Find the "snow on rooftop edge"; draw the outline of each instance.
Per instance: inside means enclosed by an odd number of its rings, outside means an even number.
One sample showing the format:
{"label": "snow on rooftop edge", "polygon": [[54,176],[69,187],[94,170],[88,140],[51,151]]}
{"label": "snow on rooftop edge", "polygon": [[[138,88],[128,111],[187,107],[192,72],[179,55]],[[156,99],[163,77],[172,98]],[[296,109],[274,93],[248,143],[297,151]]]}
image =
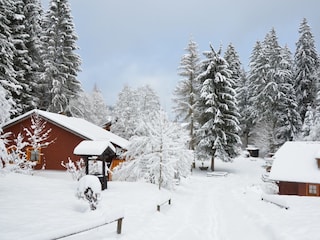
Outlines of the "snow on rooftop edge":
{"label": "snow on rooftop edge", "polygon": [[98,156],[102,154],[108,147],[114,152],[116,152],[115,147],[108,141],[95,141],[85,140],[81,142],[73,149],[75,150],[72,152],[76,155],[89,155]]}
{"label": "snow on rooftop edge", "polygon": [[128,148],[129,141],[106,130],[96,125],[81,118],[71,117],[66,116],[61,114],[54,113],[36,109],[34,109],[15,118],[10,120],[4,124],[4,126],[9,125],[26,117],[36,112],[41,116],[47,119],[67,128],[74,132],[75,132],[91,140],[107,140],[116,145],[124,149]]}
{"label": "snow on rooftop edge", "polygon": [[270,174],[270,179],[278,181],[298,182],[313,183],[320,183],[320,170],[317,165],[316,157],[318,156],[320,148],[320,142],[302,141],[304,142],[286,142],[275,154],[273,163]]}
{"label": "snow on rooftop edge", "polygon": [[106,130],[101,127],[98,126],[81,118],[71,117],[59,114],[43,111],[41,111],[41,115],[66,127],[74,131],[79,133],[92,140],[107,140],[125,149],[129,145],[129,141]]}

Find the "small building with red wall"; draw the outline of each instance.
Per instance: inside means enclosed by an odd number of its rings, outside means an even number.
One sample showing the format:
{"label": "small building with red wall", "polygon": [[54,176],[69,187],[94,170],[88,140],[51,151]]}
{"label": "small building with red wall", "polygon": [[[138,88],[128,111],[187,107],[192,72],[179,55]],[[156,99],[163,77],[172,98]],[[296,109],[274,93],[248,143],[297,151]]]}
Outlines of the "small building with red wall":
{"label": "small building with red wall", "polygon": [[275,154],[269,177],[272,180],[276,181],[279,187],[279,195],[317,196],[320,196],[320,142],[304,141],[299,142],[286,142]]}
{"label": "small building with red wall", "polygon": [[[113,160],[118,161],[120,153],[126,149],[129,143],[130,142],[98,126],[83,119],[74,117],[70,117],[63,115],[40,110],[32,110],[24,114],[9,121],[2,127],[4,132],[11,132],[11,142],[6,146],[10,148],[10,143],[12,144],[14,139],[21,133],[24,134],[24,128],[31,128],[31,116],[38,114],[46,123],[46,129],[51,129],[50,135],[48,140],[53,142],[46,147],[41,148],[39,161],[36,166],[36,169],[44,168],[50,170],[66,170],[62,165],[61,167],[61,162],[67,162],[69,157],[74,161],[79,160],[79,156],[73,154],[74,149],[82,140],[108,141],[113,145],[116,150]],[[107,164],[111,166],[112,162]]]}

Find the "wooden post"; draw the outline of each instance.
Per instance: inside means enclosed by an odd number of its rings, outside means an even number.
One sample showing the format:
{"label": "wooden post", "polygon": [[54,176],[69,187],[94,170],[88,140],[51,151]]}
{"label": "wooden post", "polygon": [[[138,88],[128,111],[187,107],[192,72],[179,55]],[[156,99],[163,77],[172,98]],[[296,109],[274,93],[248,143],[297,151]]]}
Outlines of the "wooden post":
{"label": "wooden post", "polygon": [[318,168],[320,169],[320,158],[318,156],[316,159]]}
{"label": "wooden post", "polygon": [[122,222],[123,218],[119,218],[117,221],[117,234],[121,234],[122,226]]}
{"label": "wooden post", "polygon": [[104,154],[100,157],[102,157],[101,161],[102,159],[102,190],[107,189],[106,177],[105,172],[105,162],[106,158]]}
{"label": "wooden post", "polygon": [[168,205],[171,205],[171,199],[171,198],[167,200],[169,201],[166,201],[157,205],[157,211],[161,212],[160,211],[160,206],[163,205],[167,202],[168,202]]}
{"label": "wooden post", "polygon": [[86,175],[90,174],[89,173],[89,165],[88,156],[83,156],[83,157],[85,160],[86,171]]}

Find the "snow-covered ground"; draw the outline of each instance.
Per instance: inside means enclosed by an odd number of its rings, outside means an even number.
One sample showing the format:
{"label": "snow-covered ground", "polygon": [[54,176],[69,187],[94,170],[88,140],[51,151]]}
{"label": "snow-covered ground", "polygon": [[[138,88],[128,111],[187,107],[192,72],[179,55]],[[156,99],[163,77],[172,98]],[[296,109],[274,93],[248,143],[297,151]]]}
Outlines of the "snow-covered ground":
{"label": "snow-covered ground", "polygon": [[[261,175],[265,170],[261,167],[264,163],[263,159],[238,158],[232,163],[224,163],[216,161],[216,170],[230,172],[226,177],[207,177],[206,172],[195,169],[191,177],[185,179],[177,186],[175,191],[158,190],[157,186],[140,182],[136,183],[128,182],[109,182],[107,190],[103,191],[103,200],[96,211],[90,211],[87,203],[75,197],[77,183],[72,180],[71,176],[64,172],[39,171],[33,176],[13,174],[0,175],[0,239],[51,239],[73,230],[79,230],[99,223],[118,214],[124,214],[122,234],[118,235],[116,231],[117,224],[113,223],[66,239],[90,239],[161,240],[165,239],[178,240],[206,240],[210,239],[221,240],[263,239],[296,240],[320,239],[320,198],[314,197],[280,196],[271,196],[285,203],[289,206],[288,210],[261,200],[265,190],[270,188],[261,179]],[[156,212],[156,205],[171,196],[172,204],[162,206],[161,211]]]}

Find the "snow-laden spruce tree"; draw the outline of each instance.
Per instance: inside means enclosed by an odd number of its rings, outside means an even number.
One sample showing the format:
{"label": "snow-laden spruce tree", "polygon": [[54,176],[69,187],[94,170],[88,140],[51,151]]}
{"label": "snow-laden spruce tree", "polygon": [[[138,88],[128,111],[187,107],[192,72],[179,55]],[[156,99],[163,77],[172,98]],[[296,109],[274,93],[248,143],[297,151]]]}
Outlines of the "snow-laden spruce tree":
{"label": "snow-laden spruce tree", "polygon": [[291,141],[295,139],[298,135],[300,131],[302,124],[300,115],[298,111],[298,106],[297,99],[295,94],[293,78],[293,66],[292,55],[290,51],[286,45],[285,47],[280,49],[279,66],[279,70],[275,77],[279,78],[280,86],[281,87],[280,91],[284,97],[278,102],[278,109],[276,117],[277,119],[276,138],[279,139],[277,148],[287,141]]}
{"label": "snow-laden spruce tree", "polygon": [[199,140],[198,151],[201,158],[211,159],[211,170],[214,171],[214,162],[215,158],[221,159],[223,161],[231,161],[238,153],[241,142],[240,138],[238,134],[240,130],[239,125],[239,115],[236,98],[235,97],[236,93],[232,86],[234,86],[233,80],[231,78],[231,72],[225,59],[220,56],[220,52],[216,52],[210,44],[211,51],[204,52],[206,59],[203,60],[201,69],[202,71],[198,77],[200,84],[200,98],[198,103],[199,119],[200,127],[197,132],[197,136]]}
{"label": "snow-laden spruce tree", "polygon": [[25,108],[22,112],[25,112],[39,107],[39,103],[41,94],[40,77],[42,71],[43,73],[43,62],[41,56],[41,47],[42,43],[40,39],[42,32],[41,22],[43,14],[43,9],[42,11],[40,0],[24,0],[24,32],[28,34],[26,34],[25,43],[24,43],[31,61],[31,63],[29,67],[29,71],[25,71],[24,77],[28,85],[29,90],[32,97],[29,102]]}
{"label": "snow-laden spruce tree", "polygon": [[316,50],[314,37],[308,24],[307,20],[304,18],[301,23],[299,29],[299,38],[296,44],[296,49],[294,57],[294,85],[296,93],[298,103],[299,111],[302,121],[304,120],[305,114],[309,105],[314,107],[317,94],[317,82],[320,80],[317,78],[317,74],[319,66],[319,57]]}
{"label": "snow-laden spruce tree", "polygon": [[[264,152],[273,152],[286,141],[293,139],[300,127],[301,123],[297,110],[297,105],[293,90],[291,62],[290,61],[290,53],[287,48],[281,48],[278,43],[276,33],[273,28],[266,36],[262,44],[257,44],[255,48],[250,62],[249,83],[249,101],[253,108],[252,114],[256,128],[254,129],[255,133],[253,137],[253,143],[257,145]],[[264,129],[260,128],[264,125]]]}
{"label": "snow-laden spruce tree", "polygon": [[51,0],[49,9],[45,15],[43,22],[43,33],[41,38],[43,43],[42,56],[44,63],[44,70],[41,81],[43,85],[43,94],[40,106],[40,108],[54,112],[65,112],[69,104],[70,99],[77,98],[79,93],[81,90],[81,85],[77,78],[77,75],[80,70],[81,59],[75,52],[78,48],[76,45],[77,38],[72,18],[70,6],[67,0]]}
{"label": "snow-laden spruce tree", "polygon": [[82,118],[99,126],[102,126],[109,121],[110,121],[111,111],[109,107],[106,104],[102,94],[100,90],[97,86],[94,86],[93,92],[85,92],[83,91],[79,92],[79,97],[70,100],[68,110],[70,116]]}
{"label": "snow-laden spruce tree", "polygon": [[8,0],[0,0],[0,43],[1,47],[0,56],[0,85],[7,90],[6,94],[7,98],[11,98],[14,94],[19,94],[21,87],[16,79],[16,74],[13,61],[15,50],[11,33],[10,22],[14,13],[14,1]]}
{"label": "snow-laden spruce tree", "polygon": [[141,87],[137,89],[133,89],[126,85],[118,95],[118,99],[113,110],[113,116],[114,120],[111,127],[111,131],[116,134],[126,139],[130,139],[134,135],[140,121],[142,119],[149,115],[152,115],[160,109],[159,98],[153,89],[148,85]]}
{"label": "snow-laden spruce tree", "polygon": [[95,85],[93,90],[90,95],[89,93],[89,98],[91,102],[91,112],[90,116],[84,116],[86,117],[84,118],[89,117],[92,119],[90,121],[99,126],[103,126],[106,122],[107,123],[109,116],[111,115],[103,97],[102,93],[99,88]]}
{"label": "snow-laden spruce tree", "polygon": [[12,42],[15,48],[13,56],[13,67],[16,74],[15,78],[21,88],[18,92],[13,92],[12,95],[15,100],[17,109],[18,109],[17,114],[20,114],[35,107],[34,97],[32,95],[31,89],[32,83],[36,79],[27,79],[27,74],[33,71],[32,67],[33,61],[26,45],[29,36],[29,32],[27,32],[26,24],[25,9],[26,6],[24,0],[15,0],[14,3],[14,13],[10,19],[10,28],[11,32]]}
{"label": "snow-laden spruce tree", "polygon": [[138,97],[135,91],[126,84],[118,95],[118,99],[115,105],[113,112],[113,116],[114,120],[111,127],[111,131],[116,134],[126,139],[130,139],[134,134],[137,124],[139,118],[138,105],[137,107],[138,101]]}
{"label": "snow-laden spruce tree", "polygon": [[136,91],[136,95],[138,98],[138,102],[137,106],[138,108],[139,114],[146,115],[151,114],[160,110],[160,102],[159,97],[155,91],[151,86],[147,84],[137,88]]}
{"label": "snow-laden spruce tree", "polygon": [[311,130],[314,126],[315,125],[315,121],[314,110],[310,107],[312,106],[308,106],[305,115],[304,120],[301,131],[302,138],[306,139],[307,138],[309,137]]}
{"label": "snow-laden spruce tree", "polygon": [[2,169],[7,161],[8,161],[8,153],[6,148],[6,144],[8,143],[7,137],[8,138],[10,134],[9,133],[3,134],[3,130],[2,127],[5,123],[5,122],[9,120],[12,113],[13,108],[14,104],[15,104],[8,91],[2,87],[2,81],[0,81],[0,169]]}
{"label": "snow-laden spruce tree", "polygon": [[[315,103],[315,107],[313,108],[309,105],[307,109],[302,127],[301,139],[308,141],[320,141],[320,83],[318,83],[317,94],[316,100]],[[320,74],[320,70],[319,68],[319,73],[317,74]]]}
{"label": "snow-laden spruce tree", "polygon": [[126,161],[117,168],[114,172],[113,178],[120,180],[135,181],[143,179],[148,182],[159,185],[159,189],[163,188],[173,188],[175,181],[175,174],[177,173],[181,176],[185,177],[189,175],[193,157],[193,153],[189,150],[187,145],[189,138],[187,131],[183,130],[178,124],[169,121],[167,115],[162,111],[157,111],[153,115],[149,115],[143,120],[141,120],[138,128],[137,134],[130,139],[130,144],[125,155]]}
{"label": "snow-laden spruce tree", "polygon": [[249,101],[249,92],[248,88],[249,84],[246,72],[242,69],[240,76],[238,80],[238,85],[236,89],[236,98],[238,102],[238,105],[240,116],[239,120],[240,124],[240,130],[239,134],[241,137],[243,147],[247,147],[249,143],[249,140],[251,136],[254,124],[254,120],[252,114],[252,106]]}
{"label": "snow-laden spruce tree", "polygon": [[248,141],[252,127],[252,123],[251,110],[251,106],[248,101],[248,82],[247,77],[245,71],[241,67],[241,63],[240,58],[234,46],[230,43],[227,48],[224,54],[224,58],[228,63],[229,68],[231,71],[231,78],[234,84],[232,87],[236,90],[236,99],[237,99],[240,116],[239,120],[240,122],[240,127],[241,131],[239,133],[242,139],[243,144],[245,147],[248,145]]}
{"label": "snow-laden spruce tree", "polygon": [[307,107],[307,111],[306,111],[304,120],[299,138],[299,140],[310,141],[320,141],[320,108],[319,102],[320,100],[320,95],[317,95],[316,104],[317,102],[315,109],[310,106]]}
{"label": "snow-laden spruce tree", "polygon": [[239,81],[242,73],[241,64],[240,58],[235,48],[231,42],[227,47],[227,48],[224,54],[224,58],[227,62],[230,70],[231,70],[231,74],[230,78],[233,80],[234,86],[232,86],[236,91],[239,85]]}
{"label": "snow-laden spruce tree", "polygon": [[197,80],[197,76],[199,75],[200,67],[200,60],[197,43],[191,40],[190,41],[186,49],[185,48],[186,53],[182,56],[178,70],[178,73],[182,78],[174,90],[173,97],[174,107],[173,105],[173,110],[176,115],[176,119],[186,124],[186,128],[189,132],[190,139],[189,146],[190,151],[195,149],[197,143],[195,134],[197,127],[196,118],[197,120],[196,103],[199,96],[199,88]]}

